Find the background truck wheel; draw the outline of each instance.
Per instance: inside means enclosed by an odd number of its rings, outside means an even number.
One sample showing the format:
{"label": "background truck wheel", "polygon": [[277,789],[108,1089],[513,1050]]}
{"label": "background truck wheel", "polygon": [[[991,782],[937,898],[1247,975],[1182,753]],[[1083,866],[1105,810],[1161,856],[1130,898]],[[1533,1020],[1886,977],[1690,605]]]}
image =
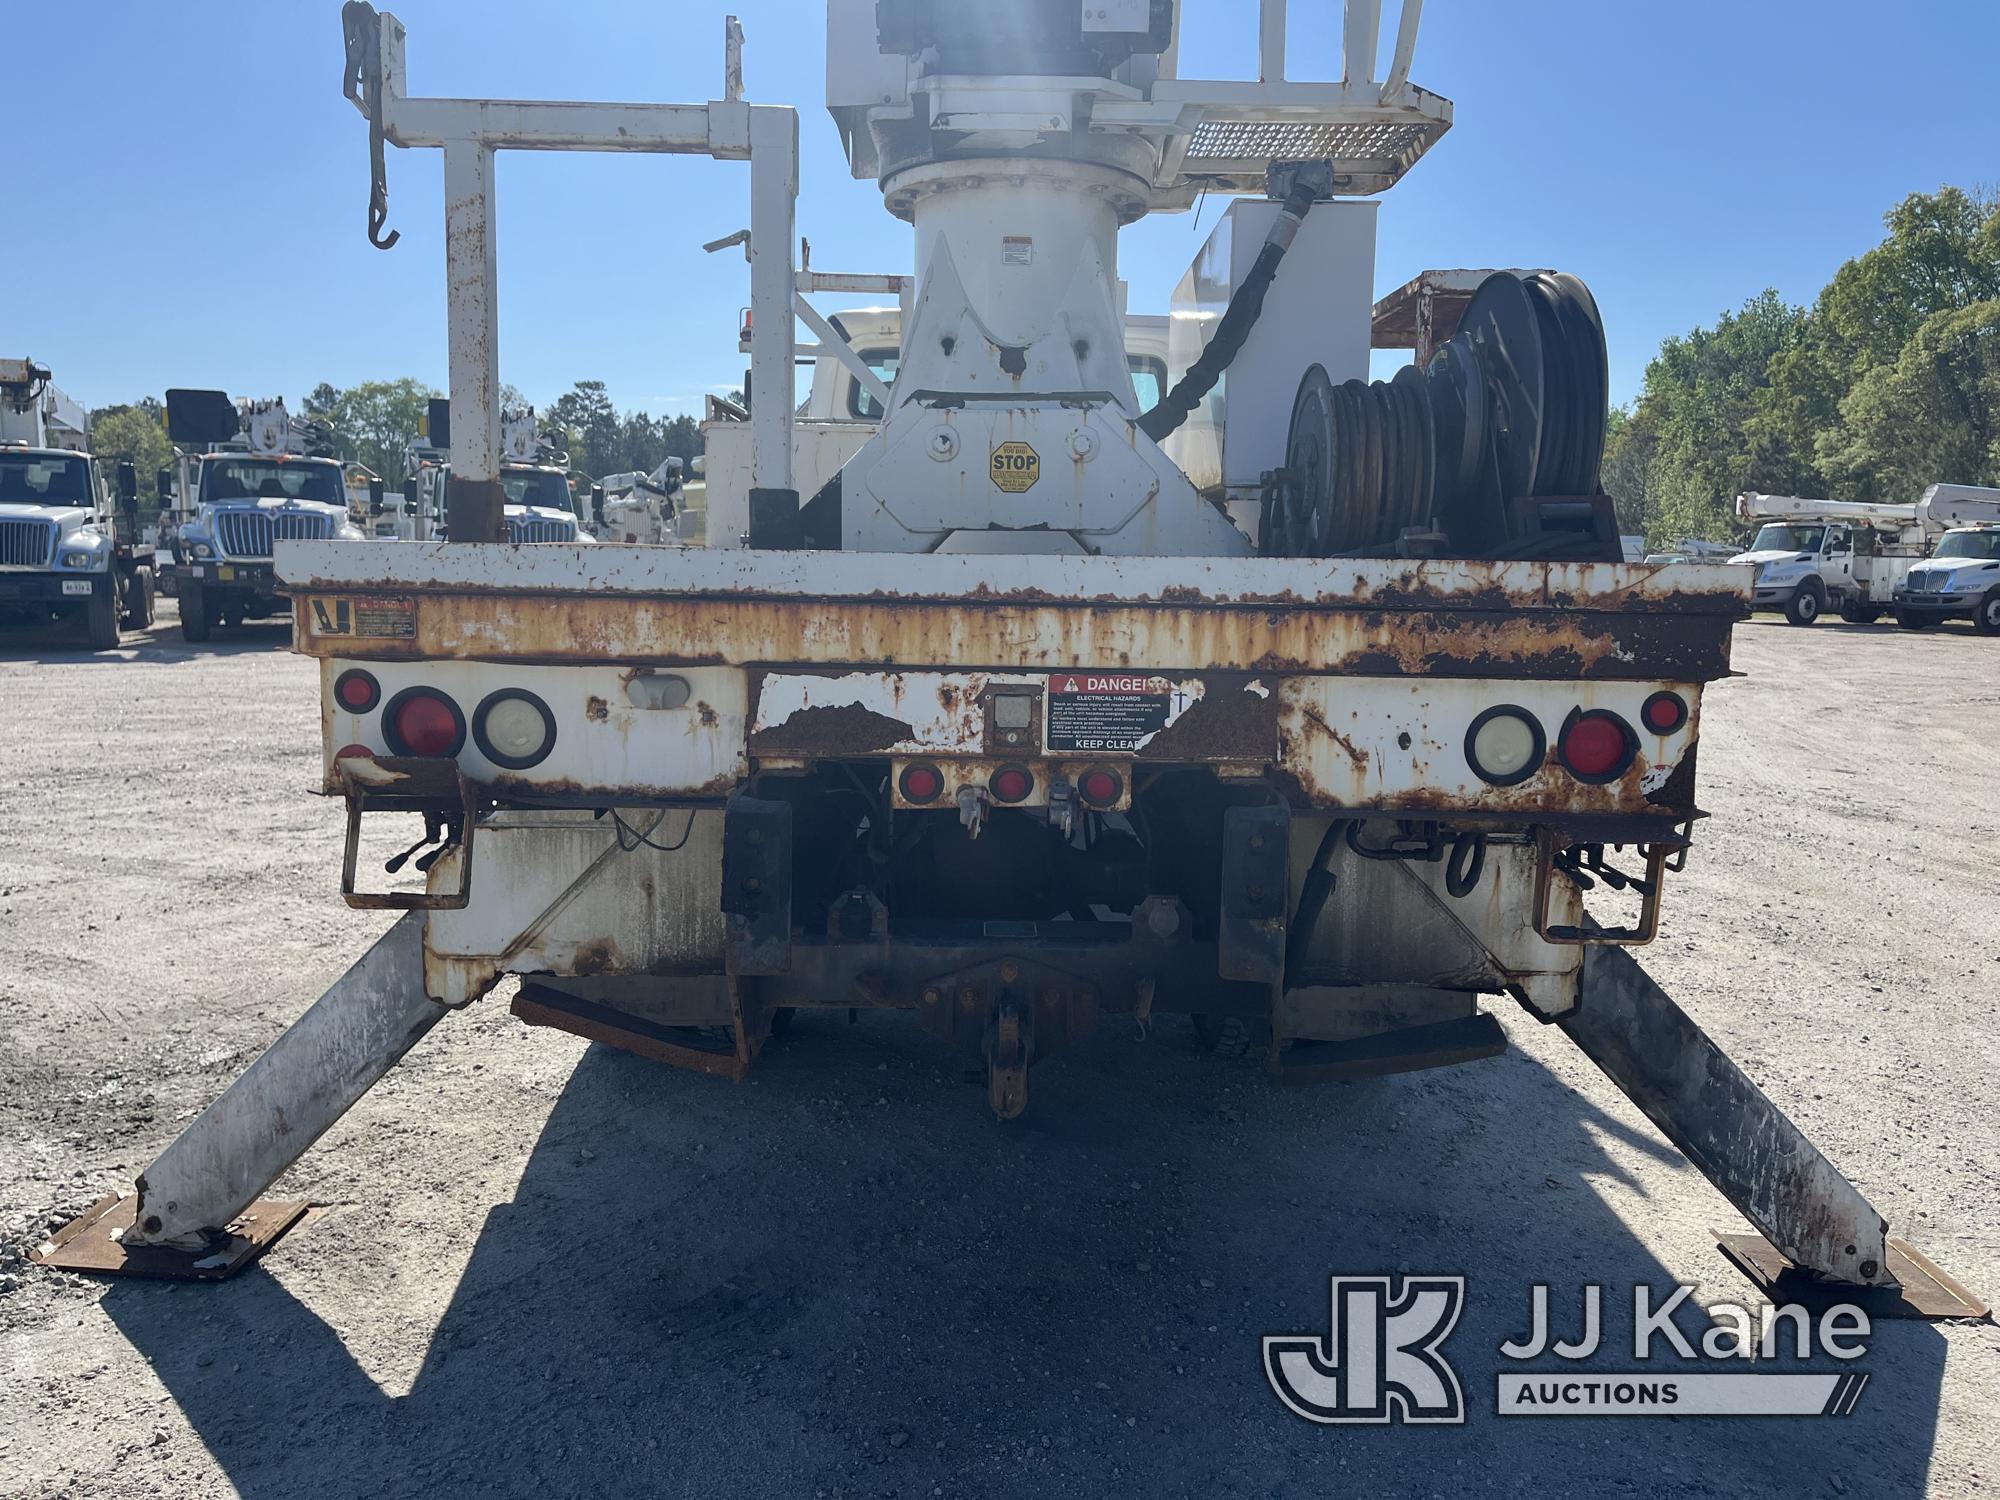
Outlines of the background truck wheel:
{"label": "background truck wheel", "polygon": [[146,569],[138,569],[125,580],[124,627],[133,630],[145,630],[153,625],[155,618],[155,586],[153,573]]}
{"label": "background truck wheel", "polygon": [[1824,588],[1815,579],[1802,585],[1787,603],[1784,612],[1789,623],[1796,626],[1810,626],[1816,622],[1824,607]]}
{"label": "background truck wheel", "polygon": [[1882,612],[1878,607],[1850,602],[1842,604],[1839,611],[1841,617],[1846,623],[1863,625],[1874,624]]}
{"label": "background truck wheel", "polygon": [[2000,586],[1988,592],[1981,600],[1974,613],[1974,628],[1981,634],[1992,635],[2000,634]]}
{"label": "background truck wheel", "polygon": [[1236,1058],[1249,1056],[1268,1048],[1270,1041],[1270,1027],[1268,1021],[1235,1015],[1216,1016],[1198,1012],[1193,1018],[1195,1030],[1205,1046],[1217,1056]]}
{"label": "background truck wheel", "polygon": [[182,638],[187,642],[198,643],[209,641],[211,633],[211,620],[204,592],[198,585],[185,584],[180,588],[179,599]]}
{"label": "background truck wheel", "polygon": [[120,644],[118,597],[113,590],[107,589],[92,596],[85,609],[88,647],[95,652],[114,649]]}
{"label": "background truck wheel", "polygon": [[1895,616],[1897,625],[1902,629],[1912,631],[1920,631],[1928,628],[1932,622],[1921,617],[1898,609]]}

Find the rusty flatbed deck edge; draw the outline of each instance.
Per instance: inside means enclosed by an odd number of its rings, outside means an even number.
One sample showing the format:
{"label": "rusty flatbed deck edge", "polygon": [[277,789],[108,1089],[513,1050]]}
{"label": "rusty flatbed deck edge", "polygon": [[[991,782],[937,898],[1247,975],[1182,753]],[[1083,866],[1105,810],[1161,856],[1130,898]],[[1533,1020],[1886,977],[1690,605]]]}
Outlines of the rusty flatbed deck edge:
{"label": "rusty flatbed deck edge", "polygon": [[784,598],[796,601],[921,602],[973,605],[1068,603],[1169,609],[1180,607],[1418,609],[1573,609],[1586,611],[1745,614],[1750,594],[1747,570],[1725,566],[1446,560],[1148,557],[757,551],[674,547],[279,541],[275,570],[293,592],[444,591],[518,591],[721,598]]}
{"label": "rusty flatbed deck edge", "polygon": [[[295,602],[296,649],[315,656],[705,665],[793,664],[862,666],[930,661],[1019,670],[1099,667],[1367,675],[1710,681],[1727,673],[1730,632],[1747,607],[1741,570],[1586,564],[1064,557],[1035,558],[709,552],[669,549],[310,543],[282,550]],[[364,612],[396,621],[395,630],[356,631]],[[347,597],[374,601],[371,611],[338,606]]]}

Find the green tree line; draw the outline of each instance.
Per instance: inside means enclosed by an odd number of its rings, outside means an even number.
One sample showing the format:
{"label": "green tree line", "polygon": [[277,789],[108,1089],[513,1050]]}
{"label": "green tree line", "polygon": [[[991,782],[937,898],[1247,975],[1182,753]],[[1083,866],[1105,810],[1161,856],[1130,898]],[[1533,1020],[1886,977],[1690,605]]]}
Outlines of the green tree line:
{"label": "green tree line", "polygon": [[1839,269],[1810,307],[1791,305],[1769,288],[1710,325],[1667,340],[1648,367],[1638,400],[1612,414],[1602,478],[1627,530],[1643,530],[1655,545],[1685,536],[1721,540],[1736,534],[1733,497],[1746,490],[1868,501],[1913,502],[1930,483],[2000,484],[2000,193],[1946,187],[1933,194],[1912,194],[1885,215],[1885,240]]}
{"label": "green tree line", "polygon": [[[609,398],[603,381],[583,380],[537,415],[541,433],[567,452],[572,467],[595,477],[633,470],[651,472],[670,456],[688,460],[703,452],[697,420],[687,415],[657,418],[643,411],[619,412]],[[330,424],[340,456],[392,477],[402,474],[406,449],[420,437],[429,401],[444,393],[406,376],[398,380],[365,382],[342,389],[323,383],[306,397],[304,412]],[[507,385],[502,392],[502,406],[519,409],[527,404],[518,391]]]}
{"label": "green tree line", "polygon": [[[656,469],[669,455],[688,461],[703,451],[697,420],[690,416],[654,417],[643,411],[618,412],[609,398],[603,381],[581,381],[538,416],[543,433],[568,450],[571,466],[593,476]],[[336,453],[344,460],[361,463],[395,483],[404,472],[406,450],[421,437],[429,401],[442,393],[422,382],[406,377],[339,388],[323,382],[304,398],[302,413],[328,422],[334,432]],[[162,401],[148,396],[136,403],[98,408],[91,413],[91,450],[105,461],[132,460],[139,472],[143,512],[151,519],[155,471],[174,462]],[[503,388],[503,403],[515,407],[527,405],[516,390]]]}

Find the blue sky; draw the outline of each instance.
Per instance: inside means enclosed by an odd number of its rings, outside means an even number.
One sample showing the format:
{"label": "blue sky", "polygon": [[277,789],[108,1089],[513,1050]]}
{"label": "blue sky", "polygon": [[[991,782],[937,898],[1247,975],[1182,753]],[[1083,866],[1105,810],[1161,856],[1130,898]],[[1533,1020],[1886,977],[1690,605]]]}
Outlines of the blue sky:
{"label": "blue sky", "polygon": [[[1614,397],[1629,399],[1661,338],[1712,318],[1767,285],[1807,301],[1838,265],[1879,238],[1881,213],[1906,192],[2000,178],[1990,80],[2000,49],[2000,5],[1991,0],[1920,0],[1891,11],[1872,0],[1428,0],[1413,77],[1456,101],[1456,128],[1382,203],[1378,291],[1430,266],[1544,264],[1578,273],[1595,289],[1609,327]],[[366,125],[341,97],[338,5],[332,0],[207,0],[185,7],[116,0],[13,0],[0,9],[0,52],[9,58],[11,150],[35,149],[0,210],[0,353],[41,359],[70,393],[94,406],[185,385],[297,397],[314,384],[410,374],[441,385],[445,374],[439,154],[390,150],[391,222],[404,238],[389,254],[365,244]],[[741,254],[705,257],[698,246],[747,222],[747,170],[702,159],[514,154],[499,161],[503,376],[543,404],[580,377],[605,379],[620,406],[695,411],[703,391],[739,383],[735,312],[748,296]],[[413,93],[702,101],[720,92],[723,4],[704,0],[403,0]],[[874,185],[852,180],[822,107],[824,6],[819,0],[734,0],[747,32],[750,97],[801,105],[805,151],[800,219],[819,269],[900,270],[910,262],[909,229],[883,213]],[[1121,252],[1135,311],[1160,311],[1219,207],[1161,218],[1125,230]],[[1254,75],[1255,0],[1185,0],[1183,74]],[[1293,76],[1325,76],[1335,67],[1338,5],[1295,0]]]}

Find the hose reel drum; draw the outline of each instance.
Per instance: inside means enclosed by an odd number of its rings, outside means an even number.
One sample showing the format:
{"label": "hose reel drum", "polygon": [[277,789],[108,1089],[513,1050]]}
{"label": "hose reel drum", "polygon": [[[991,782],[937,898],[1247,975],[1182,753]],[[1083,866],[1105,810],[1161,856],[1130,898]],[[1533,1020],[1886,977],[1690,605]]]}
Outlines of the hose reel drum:
{"label": "hose reel drum", "polygon": [[1306,370],[1294,403],[1284,467],[1267,477],[1260,549],[1268,556],[1524,557],[1618,560],[1616,512],[1598,489],[1608,411],[1608,374],[1602,321],[1588,289],[1573,275],[1496,273],[1480,284],[1455,331],[1424,368],[1404,367],[1389,381],[1333,383],[1321,365]]}

